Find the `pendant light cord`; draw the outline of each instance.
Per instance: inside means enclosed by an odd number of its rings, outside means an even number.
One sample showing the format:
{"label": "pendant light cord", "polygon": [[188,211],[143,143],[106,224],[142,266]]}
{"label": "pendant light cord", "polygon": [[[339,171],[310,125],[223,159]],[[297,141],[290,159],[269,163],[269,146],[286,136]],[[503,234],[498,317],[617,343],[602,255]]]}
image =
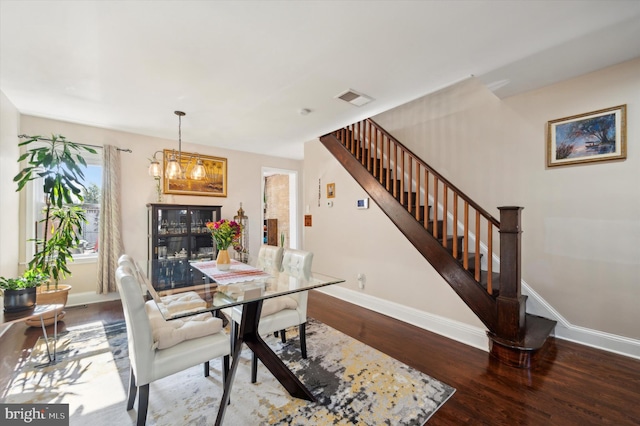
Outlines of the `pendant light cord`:
{"label": "pendant light cord", "polygon": [[181,164],[181,119],[185,114],[184,112],[180,111],[176,111],[174,112],[179,118],[179,153],[178,164],[182,165]]}

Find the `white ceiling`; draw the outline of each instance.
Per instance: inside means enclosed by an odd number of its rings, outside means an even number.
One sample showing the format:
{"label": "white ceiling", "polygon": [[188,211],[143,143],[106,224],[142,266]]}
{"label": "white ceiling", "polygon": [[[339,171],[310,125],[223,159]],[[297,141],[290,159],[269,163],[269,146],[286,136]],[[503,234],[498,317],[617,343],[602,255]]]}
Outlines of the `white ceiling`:
{"label": "white ceiling", "polygon": [[[182,141],[293,158],[303,157],[303,143],[351,122],[374,115],[472,76],[479,78],[500,96],[509,96],[640,56],[640,1],[236,1],[0,1],[0,88],[21,113],[176,140],[178,121],[173,110],[182,110],[187,114],[182,121]],[[359,108],[334,98],[349,88],[375,98],[370,104]],[[303,107],[312,110],[307,116],[298,114]]]}

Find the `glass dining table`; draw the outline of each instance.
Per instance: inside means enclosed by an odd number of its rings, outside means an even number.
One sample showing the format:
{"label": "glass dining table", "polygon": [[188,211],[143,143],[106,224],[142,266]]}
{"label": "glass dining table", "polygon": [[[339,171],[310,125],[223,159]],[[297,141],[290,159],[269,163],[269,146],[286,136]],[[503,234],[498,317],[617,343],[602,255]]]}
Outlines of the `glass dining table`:
{"label": "glass dining table", "polygon": [[[264,300],[344,282],[342,279],[314,272],[287,273],[275,271],[263,271],[233,260],[230,271],[219,271],[214,261],[192,262],[185,258],[153,260],[147,267],[148,276],[154,277],[154,282],[144,279],[148,292],[158,306],[165,320],[169,321],[176,319],[208,312],[221,317],[220,310],[236,306],[242,306],[242,315],[236,339],[232,346],[232,362],[224,386],[224,391],[215,424],[221,426],[229,399],[243,344],[247,345],[288,392],[291,396],[315,402],[314,396],[287,367],[259,335],[258,329],[262,307]],[[171,297],[192,291],[199,296],[196,303],[166,303]]]}

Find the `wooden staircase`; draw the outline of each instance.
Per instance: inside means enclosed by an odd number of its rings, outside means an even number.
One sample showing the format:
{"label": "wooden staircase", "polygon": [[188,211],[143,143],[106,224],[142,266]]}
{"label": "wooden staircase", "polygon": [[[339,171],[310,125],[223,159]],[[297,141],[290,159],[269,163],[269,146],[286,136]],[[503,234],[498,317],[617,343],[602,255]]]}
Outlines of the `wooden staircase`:
{"label": "wooden staircase", "polygon": [[[487,327],[491,354],[504,363],[515,367],[530,368],[543,356],[547,341],[557,322],[525,313],[526,297],[521,294],[520,258],[521,232],[520,218],[522,207],[500,207],[500,222],[419,158],[371,119],[367,119],[320,137],[321,142],[347,170],[413,245],[448,283]],[[496,245],[499,249],[499,256],[493,251]],[[493,265],[499,265],[499,272]]]}

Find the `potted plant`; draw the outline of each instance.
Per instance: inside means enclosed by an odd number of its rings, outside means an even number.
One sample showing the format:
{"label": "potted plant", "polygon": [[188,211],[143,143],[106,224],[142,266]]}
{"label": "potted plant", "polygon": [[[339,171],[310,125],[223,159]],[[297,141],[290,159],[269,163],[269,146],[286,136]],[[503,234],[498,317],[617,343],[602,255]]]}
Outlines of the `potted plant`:
{"label": "potted plant", "polygon": [[[40,271],[49,277],[45,290],[38,293],[38,303],[55,303],[66,304],[71,285],[60,286],[59,281],[70,274],[67,263],[73,260],[72,250],[79,245],[82,231],[82,223],[86,222],[84,211],[77,204],[82,203],[86,189],[83,183],[84,175],[82,168],[87,166],[86,160],[81,156],[82,152],[97,153],[92,148],[68,141],[63,135],[52,135],[51,139],[45,139],[38,136],[31,137],[18,145],[27,147],[27,151],[18,158],[19,163],[26,160],[28,164],[13,178],[18,185],[17,191],[22,190],[29,181],[41,179],[44,196],[44,218],[40,221],[44,226],[42,237],[34,240],[36,248],[34,256],[28,265],[31,269]],[[50,318],[45,318],[46,323],[53,323],[53,312]],[[65,313],[61,312],[57,314],[59,319]]]}
{"label": "potted plant", "polygon": [[0,287],[4,296],[4,308],[5,312],[17,312],[30,309],[34,307],[36,303],[36,289],[48,278],[38,270],[27,270],[21,277],[15,278],[10,278],[0,277]]}

